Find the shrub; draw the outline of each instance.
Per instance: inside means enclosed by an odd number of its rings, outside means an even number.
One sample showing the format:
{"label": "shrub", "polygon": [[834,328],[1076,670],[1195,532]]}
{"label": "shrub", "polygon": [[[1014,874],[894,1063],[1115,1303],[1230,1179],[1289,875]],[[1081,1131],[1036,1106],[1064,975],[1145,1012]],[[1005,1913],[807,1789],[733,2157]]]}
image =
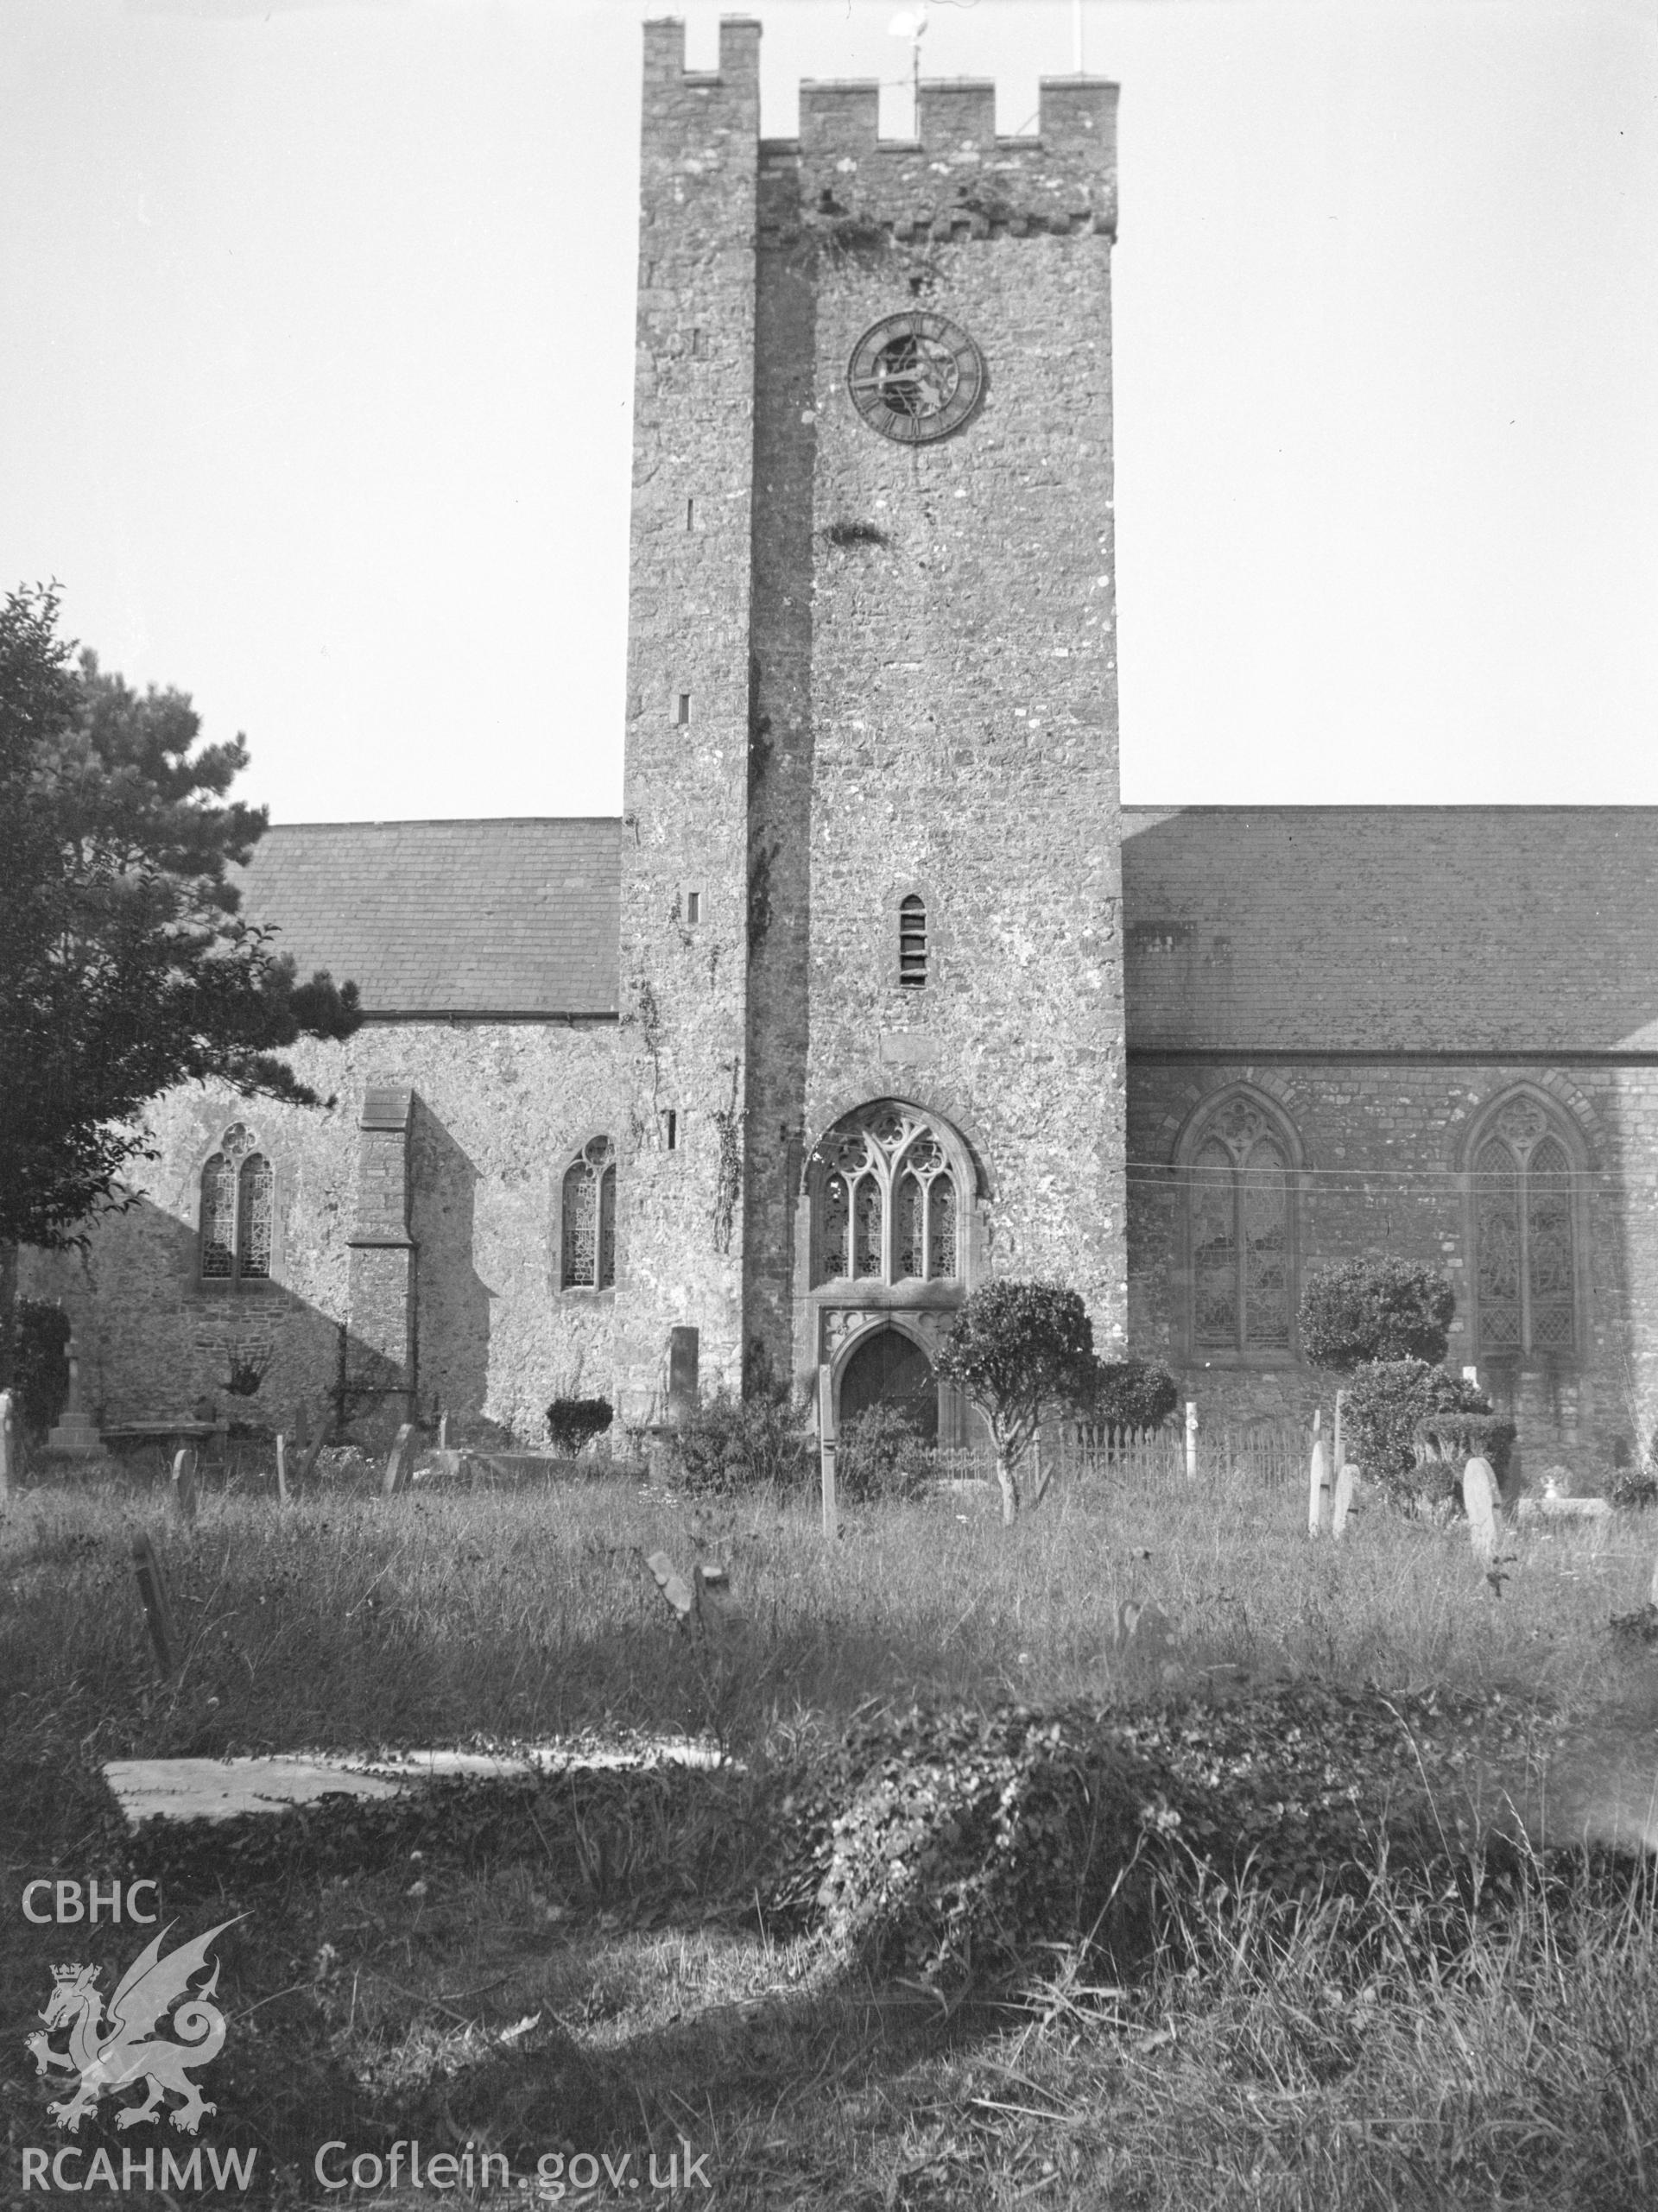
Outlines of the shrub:
{"label": "shrub", "polygon": [[1450,1496],[1455,1483],[1446,1463],[1418,1465],[1417,1433],[1420,1425],[1436,1414],[1490,1414],[1490,1400],[1475,1387],[1442,1367],[1412,1359],[1362,1365],[1344,1389],[1345,1440],[1353,1459],[1400,1502],[1413,1503],[1424,1497]]}
{"label": "shrub", "polygon": [[846,1424],[840,1435],[836,1469],[838,1488],[851,1501],[902,1497],[914,1495],[920,1487],[925,1462],[925,1447],[918,1427],[898,1406],[876,1403]]}
{"label": "shrub", "polygon": [[1130,1360],[1114,1362],[1096,1362],[1092,1389],[1078,1406],[1079,1419],[1110,1439],[1161,1427],[1176,1408],[1180,1396],[1177,1381],[1166,1370],[1148,1362]]}
{"label": "shrub", "polygon": [[987,1421],[995,1450],[1004,1522],[1013,1523],[1019,1511],[1017,1470],[1047,1406],[1056,1403],[1073,1406],[1089,1390],[1096,1368],[1091,1324],[1079,1294],[1055,1284],[995,1280],[973,1292],[962,1309],[936,1362],[939,1376],[961,1389]]}
{"label": "shrub", "polygon": [[1506,1484],[1513,1445],[1517,1434],[1515,1425],[1490,1413],[1463,1411],[1437,1413],[1418,1423],[1415,1436],[1419,1458],[1450,1468],[1459,1478],[1470,1459],[1477,1456],[1486,1458],[1500,1484]]}
{"label": "shrub", "polygon": [[705,1495],[728,1495],[766,1484],[788,1488],[807,1480],[813,1461],[813,1445],[786,1399],[769,1394],[741,1400],[722,1389],[697,1408],[691,1419],[674,1435],[679,1480],[687,1490]]}
{"label": "shrub", "polygon": [[549,1438],[555,1452],[571,1457],[578,1457],[590,1439],[611,1428],[614,1409],[607,1400],[597,1398],[560,1398],[556,1399],[547,1406],[546,1417]]}
{"label": "shrub", "polygon": [[1355,1261],[1313,1269],[1306,1281],[1298,1313],[1300,1338],[1306,1356],[1316,1366],[1345,1372],[1368,1363],[1414,1361],[1436,1366],[1445,1359],[1456,1299],[1449,1282],[1435,1270],[1390,1259]]}
{"label": "shrub", "polygon": [[59,1419],[67,1402],[69,1382],[67,1349],[71,1333],[68,1318],[57,1305],[24,1298],[17,1302],[13,1390],[19,1432],[34,1442],[43,1438]]}

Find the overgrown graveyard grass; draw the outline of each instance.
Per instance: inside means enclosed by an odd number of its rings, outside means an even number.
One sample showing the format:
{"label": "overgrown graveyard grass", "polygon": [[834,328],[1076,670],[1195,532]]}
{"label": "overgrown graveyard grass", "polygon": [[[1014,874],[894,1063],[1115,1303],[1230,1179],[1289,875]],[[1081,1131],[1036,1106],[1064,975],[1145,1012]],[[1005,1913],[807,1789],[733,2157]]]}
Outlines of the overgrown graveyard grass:
{"label": "overgrown graveyard grass", "polygon": [[[995,1979],[935,1992],[834,1964],[811,1935],[755,1909],[788,1838],[795,1779],[874,1713],[936,1707],[1152,1706],[1298,1682],[1484,1700],[1465,1772],[1490,1799],[1547,1806],[1554,1830],[1594,1829],[1598,1804],[1658,1775],[1658,1659],[1612,1643],[1606,1622],[1644,1600],[1658,1528],[1620,1515],[1610,1535],[1503,1533],[1496,1587],[1472,1560],[1465,1529],[1405,1521],[1372,1505],[1338,1546],[1307,1538],[1304,1492],[1223,1465],[1196,1482],[1073,1472],[1011,1533],[988,1491],[850,1508],[831,1547],[809,1497],[701,1502],[604,1480],[397,1497],[336,1482],[281,1508],[265,1485],[206,1486],[195,1524],[180,1521],[161,1488],[94,1473],[16,1493],[0,1527],[0,1826],[9,1896],[35,1874],[161,1871],[166,1914],[196,1927],[245,1911],[231,1956],[246,2026],[213,2069],[221,2108],[305,2190],[317,2118],[365,2148],[414,2133],[537,2152],[697,2145],[726,2204],[811,2207],[1586,2205],[1658,2203],[1658,2105],[1649,1911],[1629,1881],[1526,1889],[1517,1909],[1471,1922],[1451,1952],[1429,1935],[1419,1896],[1388,1891],[1362,1945],[1333,1899],[1291,1916],[1189,1885],[1147,1971],[1110,1988],[1081,1930]],[[109,1758],[687,1736],[722,1754],[720,1766],[433,1787],[383,1809],[328,1804],[212,1832],[124,1835],[100,1775]],[[698,1654],[675,1630],[642,1555],[725,1564],[746,1626],[731,1647]],[[140,1526],[164,1558],[185,1656],[173,1682],[156,1680],[130,1569]],[[44,1996],[42,1937],[8,1911],[0,2042],[15,2054]],[[1155,1601],[1176,1627],[1180,1679],[1112,1648],[1121,1602]],[[0,2066],[14,2140],[45,2141],[39,2095],[16,2059]],[[80,1941],[117,1973],[130,1946],[107,1928]]]}

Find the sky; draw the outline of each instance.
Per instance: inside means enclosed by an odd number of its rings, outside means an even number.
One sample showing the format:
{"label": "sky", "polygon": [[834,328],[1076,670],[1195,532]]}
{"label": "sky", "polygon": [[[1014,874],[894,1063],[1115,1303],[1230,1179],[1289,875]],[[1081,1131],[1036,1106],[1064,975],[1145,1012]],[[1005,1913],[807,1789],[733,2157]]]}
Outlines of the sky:
{"label": "sky", "polygon": [[[640,58],[641,0],[0,0],[0,585],[56,579],[66,629],[130,679],[190,692],[211,740],[245,732],[253,762],[238,788],[280,822],[620,812]],[[1123,798],[1132,803],[1658,803],[1658,10],[1616,0],[933,0],[921,47],[923,75],[994,77],[1002,131],[1034,128],[1037,77],[1085,68],[1121,83],[1120,232],[1113,273]],[[903,0],[748,0],[762,23],[763,132],[792,136],[801,77],[880,77],[884,132],[907,132],[911,47],[889,28]],[[718,9],[686,6],[691,66],[712,66]]]}

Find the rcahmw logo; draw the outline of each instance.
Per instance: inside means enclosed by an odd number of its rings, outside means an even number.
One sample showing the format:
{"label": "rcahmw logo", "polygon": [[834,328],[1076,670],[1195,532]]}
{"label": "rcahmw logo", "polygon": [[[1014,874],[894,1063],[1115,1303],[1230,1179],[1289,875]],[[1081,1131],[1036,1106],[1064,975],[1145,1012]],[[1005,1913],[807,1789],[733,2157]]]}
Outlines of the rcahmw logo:
{"label": "rcahmw logo", "polygon": [[[46,2108],[60,2129],[73,2134],[104,2095],[142,2088],[144,2095],[114,2115],[121,2131],[168,2116],[175,2129],[194,2135],[204,2115],[215,2110],[191,2075],[218,2056],[225,2038],[225,2018],[211,2000],[218,1985],[219,1965],[194,1992],[190,1981],[208,1969],[210,1946],[235,1921],[225,1921],[163,1956],[164,1928],[130,1966],[104,2007],[97,1967],[68,1963],[53,1968],[54,1988],[41,2017],[45,2029],[24,2038],[41,2076],[55,2069],[74,2078],[73,2089]],[[84,2190],[96,2188],[161,2190],[250,2185],[257,2152],[207,2151],[212,2183],[204,2183],[200,2148],[182,2158],[168,2149],[157,2152],[123,2152],[119,2177],[110,2151],[66,2146],[54,2154],[43,2148],[25,2148],[22,2152],[23,2189]],[[170,2012],[171,2036],[151,2033]],[[67,2050],[55,2047],[52,2038],[65,2031]],[[182,2101],[169,2109],[168,2095]]]}

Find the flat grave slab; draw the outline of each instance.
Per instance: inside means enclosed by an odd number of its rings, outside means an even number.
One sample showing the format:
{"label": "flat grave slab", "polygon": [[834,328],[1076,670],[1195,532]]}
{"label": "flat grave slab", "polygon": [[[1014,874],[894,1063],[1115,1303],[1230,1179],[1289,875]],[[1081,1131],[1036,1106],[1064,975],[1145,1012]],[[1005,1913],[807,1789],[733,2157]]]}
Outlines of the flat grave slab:
{"label": "flat grave slab", "polygon": [[690,1740],[646,1740],[610,1743],[576,1741],[530,1747],[518,1754],[496,1754],[434,1748],[387,1754],[279,1754],[228,1759],[181,1758],[110,1761],[102,1770],[130,1827],[152,1817],[219,1822],[252,1813],[277,1813],[334,1793],[381,1799],[426,1781],[454,1777],[508,1778],[541,1773],[647,1767],[661,1764],[713,1767],[720,1762],[715,1747]]}

